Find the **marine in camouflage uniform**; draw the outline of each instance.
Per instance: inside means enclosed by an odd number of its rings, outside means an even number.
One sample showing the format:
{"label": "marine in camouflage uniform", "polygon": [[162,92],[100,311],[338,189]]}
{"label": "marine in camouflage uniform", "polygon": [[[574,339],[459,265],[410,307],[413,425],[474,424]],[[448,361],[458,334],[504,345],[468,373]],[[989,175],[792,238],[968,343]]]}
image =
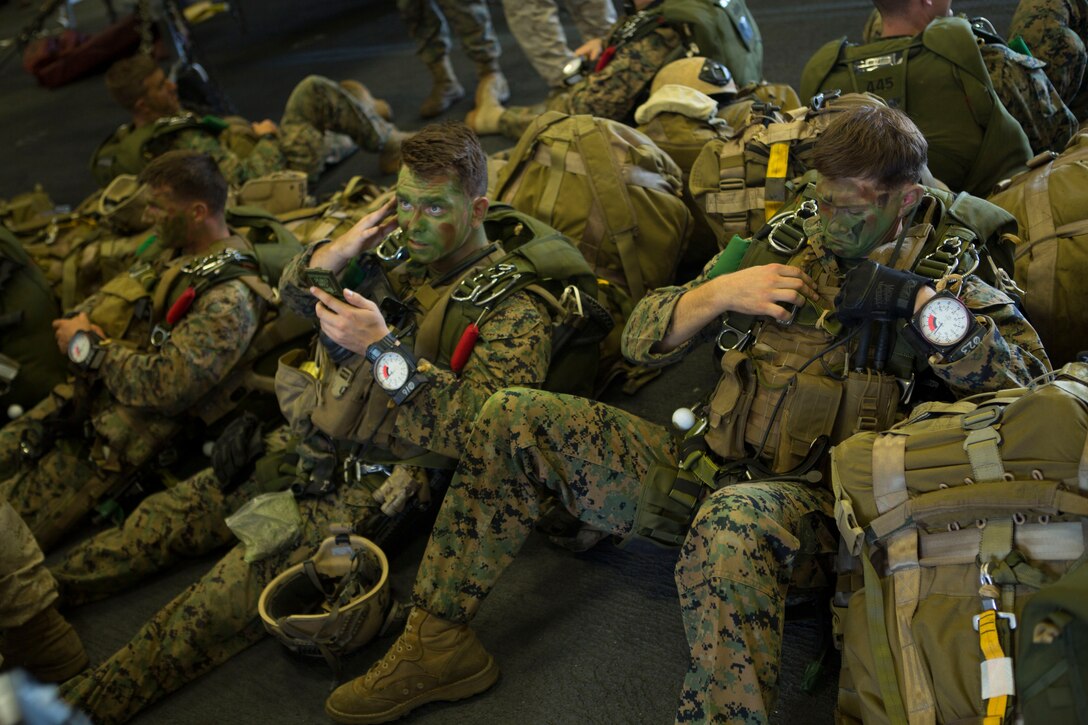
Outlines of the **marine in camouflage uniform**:
{"label": "marine in camouflage uniform", "polygon": [[[144,707],[232,657],[265,635],[256,604],[263,588],[284,569],[308,558],[327,535],[331,523],[363,524],[379,510],[371,495],[384,478],[373,474],[319,498],[299,500],[303,523],[298,545],[254,563],[244,562],[245,546],[236,544],[208,573],[151,618],[127,645],[86,675],[65,685],[63,696],[102,723],[124,722]],[[396,409],[391,436],[406,447],[454,459],[465,449],[472,423],[485,400],[506,383],[537,387],[545,380],[551,348],[551,327],[535,296],[518,291],[502,299],[480,325],[480,336],[461,374],[422,360],[431,383]],[[232,540],[222,517],[268,484],[254,476],[233,493],[224,494],[213,471],[207,470],[175,488],[148,498],[120,530],[108,531],[77,547],[55,570],[68,602],[89,601],[130,586],[151,572],[163,569],[182,557],[205,553]],[[415,258],[401,267],[405,274],[391,276],[407,283],[399,292],[406,297],[443,277],[444,264],[464,250],[440,253],[433,244],[436,229],[451,218],[444,214],[435,222],[425,218],[435,206],[462,192],[448,188],[431,196],[444,182],[428,183],[410,172],[411,144],[431,144],[436,135],[470,134],[463,126],[426,128],[406,149],[408,162],[398,184],[399,221],[407,237],[428,241],[408,246]],[[301,276],[328,241],[313,245],[288,265],[280,282],[284,302],[301,314],[315,316],[315,300]],[[379,239],[390,230],[387,206],[360,221],[348,235]],[[394,476],[427,477],[426,470],[413,466],[395,466]],[[311,430],[308,417],[295,427],[296,435]],[[452,284],[470,272],[466,267],[441,285]],[[449,212],[455,217],[465,211],[464,201]],[[485,156],[477,145],[479,167],[485,169]],[[331,297],[321,296],[322,304],[336,304]],[[337,267],[319,259],[318,264]]]}
{"label": "marine in camouflage uniform", "polygon": [[1009,30],[1009,39],[1022,38],[1035,58],[1046,62],[1046,72],[1060,95],[1079,121],[1088,120],[1088,13],[1087,0],[1021,0],[1014,13]]}
{"label": "marine in camouflage uniform", "polygon": [[[137,163],[142,163],[169,150],[196,150],[214,157],[228,183],[237,186],[245,181],[285,169],[304,171],[313,180],[323,171],[326,157],[325,131],[345,134],[362,148],[383,154],[380,160],[383,172],[395,172],[400,163],[395,153],[403,134],[380,115],[373,99],[360,84],[352,82],[337,83],[317,74],[306,77],[291,92],[278,127],[267,120],[255,125],[239,118],[197,118],[182,111],[174,85],[153,61],[142,55],[116,62],[107,75],[107,84],[114,98],[133,113],[133,123],[120,126],[97,150],[91,161],[92,170],[100,180],[122,173],[138,173],[140,168],[127,168],[134,162],[116,151],[121,144],[138,142],[143,126],[155,125],[154,136],[142,143]],[[140,89],[144,95],[133,98]]]}
{"label": "marine in camouflage uniform", "polygon": [[[682,454],[671,431],[612,407],[574,397],[513,388],[497,393],[484,405],[440,511],[417,576],[407,629],[369,673],[337,689],[327,702],[326,712],[339,722],[380,722],[434,699],[458,699],[481,689],[479,679],[494,681],[495,664],[466,626],[539,520],[544,495],[557,496],[580,521],[621,537],[657,534],[644,526],[658,503],[647,497],[657,471],[676,469]],[[785,597],[791,579],[805,571],[803,555],[834,544],[805,534],[814,520],[832,516],[833,497],[826,488],[772,480],[740,481],[706,494],[684,539],[675,572],[691,657],[676,716],[678,722],[766,722],[776,697]],[[653,291],[638,304],[624,332],[624,354],[633,361],[661,366],[678,360],[692,350],[703,325],[718,322],[721,308],[790,319],[779,303],[803,304],[806,299],[833,306],[845,266],[830,250],[849,252],[851,267],[878,245],[883,260],[892,252],[902,214],[912,213],[921,188],[912,182],[893,192],[874,187],[856,194],[850,181],[827,187],[826,211],[865,206],[861,222],[843,228],[837,211],[809,226],[809,247],[787,265],[761,265],[714,277],[717,256],[692,283]],[[1022,384],[1049,368],[1037,336],[1008,296],[970,276],[964,282],[961,296],[985,330],[977,347],[959,360],[928,359],[931,374],[956,395]],[[894,132],[867,114],[892,115],[898,140],[910,128],[915,174],[925,165],[925,142],[901,112],[862,108],[834,122],[817,143],[826,145],[838,135],[849,152],[857,147],[858,125],[885,140]],[[806,335],[796,321],[789,327],[767,324],[750,351],[776,338],[785,360],[792,338]],[[829,346],[820,345],[824,364],[846,353],[831,352],[847,333],[828,330]],[[866,178],[875,162],[854,158],[846,179]],[[723,403],[736,402],[726,387]]]}
{"label": "marine in camouflage uniform", "polygon": [[[1078,128],[1077,118],[1067,105],[1064,96],[1057,90],[1047,69],[1049,64],[1013,49],[998,35],[989,21],[984,18],[969,19],[978,40],[981,55],[997,95],[1008,112],[1022,126],[1034,153],[1050,150],[1060,152]],[[866,44],[882,38],[882,21],[879,12],[874,9],[867,22],[863,34],[863,40]]]}
{"label": "marine in camouflage uniform", "polygon": [[602,56],[596,60],[594,70],[572,86],[550,96],[546,102],[531,106],[478,108],[465,119],[479,134],[498,133],[517,140],[537,116],[546,111],[553,110],[569,114],[586,114],[633,124],[633,111],[648,96],[651,83],[658,70],[680,54],[681,38],[678,32],[669,26],[658,23],[659,13],[647,9],[620,20],[603,43]]}
{"label": "marine in camouflage uniform", "polygon": [[479,66],[496,68],[502,51],[493,27],[487,3],[479,0],[397,0],[397,9],[411,36],[418,43],[417,54],[425,64],[430,65],[439,62],[449,54],[451,47],[450,27],[460,39],[466,55]]}
{"label": "marine in camouflage uniform", "polygon": [[[563,91],[565,78],[563,71],[565,65],[576,57],[567,44],[566,34],[560,21],[558,0],[503,0],[503,7],[509,27],[533,67],[551,88]],[[564,5],[571,16],[583,41],[605,37],[616,20],[616,13],[612,0],[565,0]]]}
{"label": "marine in camouflage uniform", "polygon": [[[197,153],[174,152],[149,165],[148,174],[167,168],[177,178],[195,165],[201,173],[217,176],[222,199],[216,211],[202,201],[184,200],[151,176],[152,193],[159,213],[159,238],[166,250],[151,263],[142,262],[112,280],[63,319],[54,322],[58,343],[65,346],[77,330],[92,331],[104,339],[99,370],[78,376],[73,392],[61,385],[25,416],[0,429],[0,451],[13,452],[27,434],[37,457],[15,468],[0,485],[0,491],[26,521],[45,550],[51,548],[62,533],[95,503],[87,491],[102,482],[118,481],[158,453],[158,449],[178,433],[186,415],[215,400],[215,390],[244,354],[261,321],[263,303],[240,278],[213,284],[197,296],[158,347],[151,345],[151,330],[165,321],[166,307],[180,297],[187,284],[196,284],[197,278],[179,272],[182,267],[206,254],[229,248],[245,251],[251,248],[243,238],[229,235],[222,209],[227,187],[211,160]],[[71,400],[56,424],[39,424],[63,399]]]}

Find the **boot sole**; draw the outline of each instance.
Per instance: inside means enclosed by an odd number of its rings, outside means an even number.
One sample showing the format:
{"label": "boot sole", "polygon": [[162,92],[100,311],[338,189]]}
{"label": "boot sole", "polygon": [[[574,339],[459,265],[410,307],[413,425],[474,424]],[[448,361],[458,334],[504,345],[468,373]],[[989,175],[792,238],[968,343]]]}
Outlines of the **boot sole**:
{"label": "boot sole", "polygon": [[496,683],[499,675],[499,670],[493,657],[489,657],[487,667],[470,677],[420,695],[406,702],[381,712],[361,715],[341,712],[326,704],[325,710],[327,715],[335,721],[347,725],[369,725],[394,721],[423,705],[433,702],[462,700],[484,692]]}

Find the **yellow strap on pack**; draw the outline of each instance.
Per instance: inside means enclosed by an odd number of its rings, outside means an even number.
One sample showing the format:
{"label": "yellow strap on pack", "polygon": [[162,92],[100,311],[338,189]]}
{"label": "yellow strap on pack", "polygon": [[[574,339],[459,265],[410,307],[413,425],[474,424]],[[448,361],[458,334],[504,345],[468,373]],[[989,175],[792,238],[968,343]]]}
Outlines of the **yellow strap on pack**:
{"label": "yellow strap on pack", "polygon": [[1014,691],[1012,660],[1003,651],[997,629],[997,611],[990,609],[979,614],[977,627],[980,638],[980,647],[985,658],[981,664],[982,699],[987,701],[987,710],[982,725],[1001,725],[1005,722],[1009,697]]}
{"label": "yellow strap on pack", "polygon": [[[784,188],[784,183],[788,169],[789,159],[789,142],[781,142],[771,145],[767,166],[765,187],[768,191],[780,187]],[[768,222],[782,207],[784,200],[771,200],[770,196],[777,196],[769,193],[765,199],[765,218]]]}

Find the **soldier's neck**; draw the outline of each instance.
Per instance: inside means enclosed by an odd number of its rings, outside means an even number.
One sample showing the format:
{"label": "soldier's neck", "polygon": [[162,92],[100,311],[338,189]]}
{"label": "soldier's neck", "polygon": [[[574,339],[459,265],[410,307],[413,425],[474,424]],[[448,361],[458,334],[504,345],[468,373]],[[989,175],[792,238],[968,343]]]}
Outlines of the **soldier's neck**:
{"label": "soldier's neck", "polygon": [[187,255],[199,256],[204,254],[216,243],[229,237],[233,234],[224,220],[210,220],[206,225],[197,231],[193,238],[183,251]]}

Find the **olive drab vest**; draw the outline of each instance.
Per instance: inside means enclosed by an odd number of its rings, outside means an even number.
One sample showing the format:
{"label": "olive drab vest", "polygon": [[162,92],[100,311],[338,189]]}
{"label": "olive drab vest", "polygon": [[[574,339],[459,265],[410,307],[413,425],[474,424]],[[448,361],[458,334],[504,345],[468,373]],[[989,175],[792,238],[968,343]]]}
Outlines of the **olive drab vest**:
{"label": "olive drab vest", "polygon": [[[874,323],[864,365],[860,364],[857,339],[842,348],[832,347],[847,333],[831,315],[845,270],[812,239],[817,211],[811,184],[803,189],[796,202],[751,241],[734,237],[707,277],[774,262],[803,267],[816,283],[820,303],[807,301],[786,325],[739,313],[725,314],[718,337],[722,374],[703,410],[703,421],[687,434],[681,444],[682,469],[658,464],[648,473],[633,534],[664,545],[680,545],[704,491],[744,477],[811,480],[815,470],[827,475],[827,449],[860,431],[884,431],[900,418],[900,403],[921,389],[929,362],[898,332],[908,321],[888,322],[885,333]],[[1012,218],[981,199],[928,189],[897,252],[894,242],[874,250],[869,259],[936,280],[982,267],[988,245]]]}
{"label": "olive drab vest", "polygon": [[665,0],[662,5],[649,12],[659,12],[667,24],[679,30],[685,38],[685,44],[693,54],[709,57],[724,63],[729,69],[738,85],[763,81],[763,45],[759,28],[744,0]]}
{"label": "olive drab vest", "polygon": [[178,115],[159,119],[153,123],[137,128],[127,124],[121,126],[99,145],[93,154],[90,163],[90,170],[93,177],[100,186],[104,187],[120,174],[137,174],[159,153],[154,148],[156,142],[186,130],[199,129],[216,135],[227,127],[226,121],[213,116],[197,117],[189,112]]}
{"label": "olive drab vest", "polygon": [[[592,389],[600,341],[611,327],[611,320],[591,319],[598,292],[596,279],[585,260],[567,238],[546,225],[505,205],[492,205],[485,220],[485,231],[493,246],[469,267],[437,286],[419,280],[421,267],[407,262],[387,270],[389,286],[415,314],[398,337],[412,348],[415,356],[449,370],[454,352],[470,323],[484,324],[490,311],[507,296],[523,290],[533,295],[551,314],[553,344],[545,388],[566,392],[584,392]],[[282,410],[296,432],[311,423],[332,439],[366,442],[374,447],[367,458],[434,467],[448,466],[449,460],[392,437],[396,409],[374,383],[369,363],[356,354],[337,367],[318,346],[318,377],[304,371],[304,354],[292,354],[282,360],[275,383]]]}
{"label": "olive drab vest", "polygon": [[929,142],[929,170],[952,189],[985,197],[997,182],[1023,168],[1032,155],[1026,135],[997,98],[969,22],[961,18],[937,18],[918,36],[890,38],[860,46],[849,44],[845,38],[826,44],[811,57],[802,74],[801,96],[806,99],[821,91],[868,92],[884,98],[890,105],[907,112]]}
{"label": "olive drab vest", "polygon": [[8,405],[17,404],[28,410],[47,395],[56,384],[64,381],[67,371],[65,357],[59,353],[50,324],[60,313],[47,282],[10,232],[0,225],[0,357],[0,422],[6,422]]}

